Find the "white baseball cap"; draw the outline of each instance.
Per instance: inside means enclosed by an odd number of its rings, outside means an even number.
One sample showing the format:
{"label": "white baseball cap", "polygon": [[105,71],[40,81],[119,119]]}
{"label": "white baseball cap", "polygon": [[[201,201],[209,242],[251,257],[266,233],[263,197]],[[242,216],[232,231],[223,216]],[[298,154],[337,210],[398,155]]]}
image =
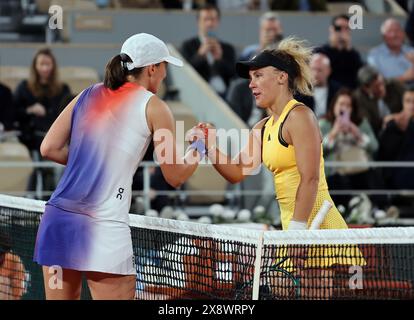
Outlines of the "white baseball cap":
{"label": "white baseball cap", "polygon": [[121,50],[121,54],[123,53],[127,55],[131,58],[132,62],[128,62],[127,65],[128,70],[131,70],[135,68],[139,68],[159,63],[164,61],[180,67],[184,65],[181,60],[170,55],[168,48],[163,41],[152,35],[145,33],[140,33],[132,36],[127,39],[122,46]]}

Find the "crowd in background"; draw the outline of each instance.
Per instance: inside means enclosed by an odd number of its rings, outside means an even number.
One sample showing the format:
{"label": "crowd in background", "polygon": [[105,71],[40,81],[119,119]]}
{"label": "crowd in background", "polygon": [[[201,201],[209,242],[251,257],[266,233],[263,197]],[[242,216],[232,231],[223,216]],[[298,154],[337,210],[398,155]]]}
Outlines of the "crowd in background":
{"label": "crowd in background", "polygon": [[207,4],[215,5],[221,10],[283,10],[320,11],[327,11],[327,3],[333,1],[321,0],[117,0],[113,1],[109,0],[96,0],[96,4],[100,7],[110,7],[116,5],[118,3],[124,7],[153,8],[176,9],[182,9],[187,10],[198,9]]}
{"label": "crowd in background", "polygon": [[[296,99],[313,110],[320,126],[325,161],[350,161],[362,164],[372,161],[414,161],[414,31],[414,1],[397,1],[409,14],[404,27],[397,19],[389,18],[384,20],[379,31],[384,41],[370,50],[365,59],[352,44],[352,32],[347,14],[335,16],[327,28],[329,35],[326,43],[315,46],[313,56],[309,62],[313,78],[313,96],[294,95]],[[155,7],[169,9],[197,9],[197,29],[192,38],[183,40],[180,50],[185,59],[244,122],[249,128],[268,114],[257,106],[249,88],[249,81],[236,77],[234,68],[236,61],[250,59],[263,50],[274,49],[283,38],[290,33],[283,26],[277,12],[282,10],[327,11],[327,0],[266,1],[260,0],[166,0],[117,0],[125,6]],[[39,148],[43,137],[62,110],[74,96],[69,86],[60,80],[58,63],[51,49],[45,48],[37,51],[32,60],[29,77],[21,82],[13,91],[4,84],[0,83],[0,143],[3,132],[17,131],[19,141],[28,149],[33,160],[40,161]],[[328,185],[331,190],[362,190],[385,189],[414,190],[414,168],[400,167],[374,168],[367,166],[325,168]],[[268,10],[258,19],[259,31],[257,42],[238,50],[230,43],[222,41],[217,35],[221,19],[221,10]],[[11,250],[10,239],[0,232],[0,300],[20,299],[26,292],[30,277],[20,257]],[[413,199],[409,197],[373,194],[369,197],[375,209],[388,210],[392,205],[414,207]],[[35,190],[40,175],[43,190],[52,190],[57,186],[53,170],[43,169],[34,171],[27,184],[27,192]],[[151,168],[151,189],[159,191],[174,190],[163,178],[160,168]],[[333,195],[335,204],[343,208],[342,214],[349,215],[352,209],[351,195]],[[151,207],[159,211],[171,204],[171,198],[164,196],[151,196]],[[133,190],[143,190],[143,168],[139,167],[133,180]],[[91,0],[101,7],[110,6],[115,1],[107,0]],[[143,160],[152,161],[153,149],[151,145]]]}
{"label": "crowd in background", "polygon": [[[346,14],[334,16],[328,28],[329,36],[326,43],[315,46],[310,65],[313,76],[313,96],[294,95],[296,99],[312,109],[319,122],[323,138],[323,150],[326,161],[357,161],[361,163],[372,161],[414,161],[414,126],[413,122],[414,108],[414,50],[410,43],[414,38],[414,11],[412,7],[406,7],[410,11],[405,27],[392,17],[384,20],[379,31],[384,41],[371,49],[365,59],[352,44],[352,31],[349,25],[349,18]],[[260,16],[258,42],[254,43],[239,51],[232,44],[220,40],[217,34],[221,19],[220,8],[224,8],[224,3],[254,8],[264,4],[260,1],[215,1],[192,1],[192,7],[197,8],[197,29],[191,39],[184,39],[180,49],[183,56],[205,80],[218,95],[222,97],[239,117],[250,127],[267,115],[262,109],[256,108],[254,99],[249,88],[249,81],[235,77],[235,61],[247,60],[263,50],[275,48],[290,31],[284,29],[276,10],[326,10],[326,1],[269,1],[265,3],[270,10]],[[57,61],[49,49],[42,49],[35,54],[30,70],[30,77],[19,84],[14,92],[0,83],[0,127],[4,130],[19,130],[19,139],[30,151],[34,160],[39,160],[38,153],[40,142],[50,126],[73,96],[69,87],[59,80]],[[414,168],[392,168],[380,169],[367,167],[327,168],[326,173],[330,189],[414,189]],[[156,168],[153,172],[151,186],[157,190],[171,190]],[[386,210],[388,206],[398,200],[383,196],[370,196],[376,207]],[[185,1],[158,1],[167,8],[182,8]],[[157,210],[168,204],[167,197],[153,199],[153,205]],[[53,189],[53,183],[48,172],[43,170],[43,179],[47,189]],[[133,189],[142,190],[142,171],[138,170]],[[334,199],[346,209],[350,197],[338,196]],[[34,175],[29,181],[28,190],[34,190]]]}

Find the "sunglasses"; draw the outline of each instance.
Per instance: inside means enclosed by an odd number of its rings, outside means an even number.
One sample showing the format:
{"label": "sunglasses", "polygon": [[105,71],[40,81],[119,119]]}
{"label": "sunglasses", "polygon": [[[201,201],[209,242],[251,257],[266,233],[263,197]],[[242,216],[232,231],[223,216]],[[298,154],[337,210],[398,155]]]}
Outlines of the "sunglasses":
{"label": "sunglasses", "polygon": [[347,26],[334,25],[334,27],[333,25],[335,31],[338,32],[342,30],[349,30],[351,29]]}

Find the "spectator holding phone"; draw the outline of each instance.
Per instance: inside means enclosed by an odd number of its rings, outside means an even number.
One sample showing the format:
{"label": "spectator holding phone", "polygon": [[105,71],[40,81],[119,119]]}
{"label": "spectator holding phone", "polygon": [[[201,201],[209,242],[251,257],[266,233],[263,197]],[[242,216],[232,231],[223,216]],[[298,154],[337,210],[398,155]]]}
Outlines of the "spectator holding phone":
{"label": "spectator holding phone", "polygon": [[198,29],[198,36],[185,41],[182,46],[182,55],[194,68],[211,86],[220,96],[225,97],[230,80],[235,74],[235,63],[236,57],[234,48],[229,44],[220,41],[215,33],[219,25],[220,19],[220,11],[215,5],[207,4],[199,9],[197,13]]}
{"label": "spectator holding phone", "polygon": [[[362,162],[362,164],[371,160],[378,147],[378,142],[371,126],[365,118],[361,118],[355,99],[352,97],[352,93],[349,89],[343,88],[338,91],[334,97],[328,109],[327,115],[319,121],[320,128],[323,136],[323,148],[326,161]],[[326,172],[329,189],[373,189],[375,185],[375,180],[374,175],[368,167],[340,167],[336,168],[327,168]],[[333,197],[335,202],[346,206],[349,199],[348,197],[338,196],[340,197]]]}
{"label": "spectator holding phone", "polygon": [[349,25],[349,18],[346,14],[334,16],[331,24],[329,27],[329,43],[315,50],[317,52],[323,53],[329,58],[331,65],[331,71],[330,80],[334,80],[343,86],[353,89],[357,88],[357,72],[363,64],[359,53],[352,45],[351,31]]}

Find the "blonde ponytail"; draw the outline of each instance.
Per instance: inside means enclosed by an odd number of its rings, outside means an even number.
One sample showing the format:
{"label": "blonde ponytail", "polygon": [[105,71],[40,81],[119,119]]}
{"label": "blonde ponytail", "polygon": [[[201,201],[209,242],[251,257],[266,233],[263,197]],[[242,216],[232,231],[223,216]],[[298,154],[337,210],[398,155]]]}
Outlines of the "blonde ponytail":
{"label": "blonde ponytail", "polygon": [[313,90],[311,70],[309,64],[312,53],[312,48],[306,45],[306,41],[298,39],[294,37],[288,37],[280,42],[277,49],[270,51],[272,54],[281,58],[284,60],[289,56],[291,61],[286,61],[295,65],[296,73],[294,79],[289,79],[289,87],[293,92],[293,93],[297,92],[304,95],[312,95],[312,88]]}

